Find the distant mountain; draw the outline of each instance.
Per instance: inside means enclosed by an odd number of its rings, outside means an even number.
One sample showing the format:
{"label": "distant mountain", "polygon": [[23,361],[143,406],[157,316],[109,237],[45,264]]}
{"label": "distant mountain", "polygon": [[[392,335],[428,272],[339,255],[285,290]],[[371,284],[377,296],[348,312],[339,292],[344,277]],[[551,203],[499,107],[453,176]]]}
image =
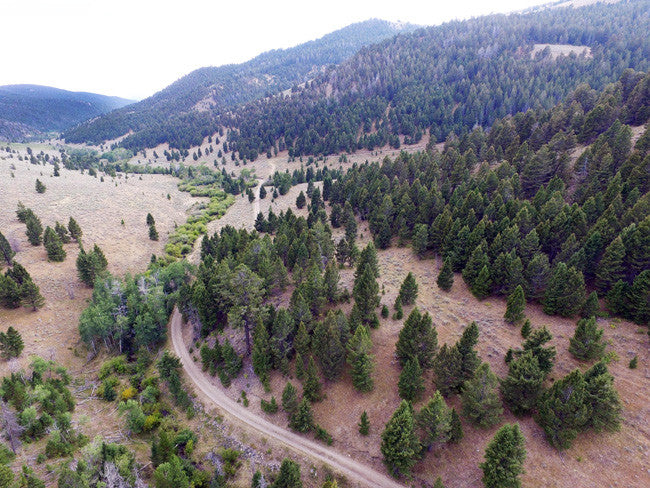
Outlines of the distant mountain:
{"label": "distant mountain", "polygon": [[[373,19],[351,25],[326,35],[322,38],[287,49],[272,50],[241,64],[201,68],[190,73],[154,95],[136,104],[116,111],[67,131],[64,135],[66,141],[98,143],[121,136],[133,130],[135,138],[147,139],[152,146],[164,141],[178,146],[187,134],[180,138],[173,134],[179,126],[189,128],[217,113],[303,83],[318,75],[326,66],[340,63],[354,54],[361,48],[402,33],[415,31],[419,26]],[[199,141],[207,134],[197,133],[189,136]]]}
{"label": "distant mountain", "polygon": [[134,102],[125,99],[83,92],[73,92],[45,86],[24,84],[0,86],[0,137],[9,138],[23,137],[36,132],[59,132],[86,120],[90,119],[124,106]]}

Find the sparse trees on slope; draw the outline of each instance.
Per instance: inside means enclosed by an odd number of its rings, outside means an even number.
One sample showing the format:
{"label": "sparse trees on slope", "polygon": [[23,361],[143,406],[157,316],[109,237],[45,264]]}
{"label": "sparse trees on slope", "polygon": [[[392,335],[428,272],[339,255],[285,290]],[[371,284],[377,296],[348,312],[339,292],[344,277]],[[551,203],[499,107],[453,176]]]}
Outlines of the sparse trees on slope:
{"label": "sparse trees on slope", "polygon": [[497,432],[486,448],[485,457],[485,461],[480,466],[483,471],[482,481],[485,488],[521,488],[521,482],[519,477],[523,472],[523,463],[526,457],[525,440],[517,424],[506,424]]}

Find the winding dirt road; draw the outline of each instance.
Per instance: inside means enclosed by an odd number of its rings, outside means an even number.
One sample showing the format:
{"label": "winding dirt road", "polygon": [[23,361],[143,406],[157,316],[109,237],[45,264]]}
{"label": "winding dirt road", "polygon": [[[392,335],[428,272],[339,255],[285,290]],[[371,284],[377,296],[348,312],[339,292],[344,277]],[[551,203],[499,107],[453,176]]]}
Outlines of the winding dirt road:
{"label": "winding dirt road", "polygon": [[[313,459],[323,462],[346,477],[349,481],[354,483],[358,486],[386,488],[404,488],[404,485],[362,463],[356,461],[346,455],[276,425],[258,415],[247,410],[226,395],[222,388],[212,383],[192,359],[188,350],[184,343],[182,333],[183,322],[181,313],[175,307],[170,322],[172,345],[175,353],[180,359],[185,371],[197,389],[216,405],[230,416],[259,432],[284,444],[292,449]],[[253,205],[251,218],[253,222],[260,210],[259,199],[259,192],[265,179],[260,179],[256,191],[256,199]],[[200,240],[198,240],[194,251],[189,257],[191,261],[196,261],[200,254]],[[270,163],[270,176],[275,170],[275,164]]]}
{"label": "winding dirt road", "polygon": [[352,459],[346,455],[280,427],[249,411],[228,397],[221,388],[211,383],[198,366],[191,358],[188,350],[185,346],[182,335],[182,317],[176,308],[171,317],[171,338],[174,351],[181,361],[185,371],[195,386],[210,400],[230,416],[268,437],[272,438],[309,457],[327,464],[346,477],[349,481],[365,487],[401,488],[405,486],[363,464]]}

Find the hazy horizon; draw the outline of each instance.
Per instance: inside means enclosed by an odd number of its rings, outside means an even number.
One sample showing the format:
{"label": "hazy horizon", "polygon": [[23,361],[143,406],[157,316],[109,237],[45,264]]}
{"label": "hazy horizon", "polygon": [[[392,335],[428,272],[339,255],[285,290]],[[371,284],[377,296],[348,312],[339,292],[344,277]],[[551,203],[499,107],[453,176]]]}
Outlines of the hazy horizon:
{"label": "hazy horizon", "polygon": [[3,8],[4,25],[0,33],[0,43],[5,46],[5,67],[11,67],[0,72],[0,85],[27,84],[44,85],[71,91],[82,91],[137,100],[150,96],[192,71],[201,67],[241,63],[269,50],[289,48],[318,38],[351,24],[374,18],[396,22],[401,21],[424,26],[495,13],[506,13],[549,3],[548,0],[496,0],[488,4],[475,0],[461,0],[449,4],[422,6],[421,2],[410,0],[399,2],[346,2],[335,0],[316,10],[294,0],[280,0],[272,3],[242,2],[226,5],[205,4],[198,0],[186,0],[183,10],[176,8],[177,3],[117,0],[112,2],[88,2],[80,0],[10,0]]}

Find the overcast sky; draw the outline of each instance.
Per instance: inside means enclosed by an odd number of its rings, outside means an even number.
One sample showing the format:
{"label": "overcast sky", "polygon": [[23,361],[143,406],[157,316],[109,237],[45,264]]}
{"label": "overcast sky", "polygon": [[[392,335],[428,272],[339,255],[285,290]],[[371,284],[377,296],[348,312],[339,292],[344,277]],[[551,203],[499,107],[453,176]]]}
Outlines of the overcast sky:
{"label": "overcast sky", "polygon": [[374,0],[322,0],[318,2],[291,0],[250,1],[246,0],[56,0],[0,0],[0,37],[1,55],[0,85],[26,83],[47,85],[74,91],[86,91],[135,99],[145,98],[198,67],[243,62],[262,52],[277,48],[286,48],[308,41],[355,22],[373,18],[429,25],[496,12],[508,12],[546,3],[551,0]]}

